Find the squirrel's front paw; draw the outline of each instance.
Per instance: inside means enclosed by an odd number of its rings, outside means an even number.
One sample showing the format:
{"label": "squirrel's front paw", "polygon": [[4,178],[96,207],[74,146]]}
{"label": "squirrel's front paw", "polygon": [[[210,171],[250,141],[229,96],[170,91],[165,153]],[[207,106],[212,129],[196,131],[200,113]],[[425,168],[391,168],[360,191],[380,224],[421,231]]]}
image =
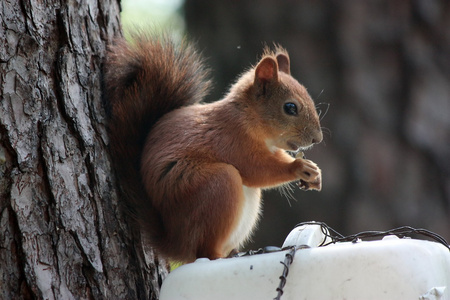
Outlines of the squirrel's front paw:
{"label": "squirrel's front paw", "polygon": [[297,158],[294,162],[296,165],[296,176],[301,180],[298,184],[299,187],[304,190],[316,190],[320,191],[322,183],[321,172],[320,168],[313,162],[307,159]]}

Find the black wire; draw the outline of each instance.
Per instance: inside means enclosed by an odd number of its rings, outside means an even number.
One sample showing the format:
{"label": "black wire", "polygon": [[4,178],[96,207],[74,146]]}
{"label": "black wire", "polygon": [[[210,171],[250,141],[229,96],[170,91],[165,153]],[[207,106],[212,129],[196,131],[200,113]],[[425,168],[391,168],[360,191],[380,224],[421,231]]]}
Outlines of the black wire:
{"label": "black wire", "polygon": [[[408,226],[404,226],[385,231],[366,231],[351,235],[345,236],[341,234],[323,222],[304,222],[296,225],[295,227],[307,225],[320,225],[322,232],[326,237],[318,247],[321,247],[340,242],[355,242],[359,239],[365,238],[384,237],[388,235],[395,235],[401,238],[409,237],[413,234],[416,234],[430,238],[440,243],[450,250],[450,246],[444,238],[437,234],[428,230],[420,228],[418,229]],[[279,277],[280,281],[279,285],[276,290],[277,295],[273,300],[280,300],[284,292],[284,289],[289,271],[289,268],[293,261],[297,250],[298,249],[305,248],[305,246],[299,246],[299,248],[295,246],[290,246],[279,250],[291,250],[287,253],[286,253],[284,262],[280,261],[280,262],[284,267],[281,276]],[[325,243],[327,237],[330,238],[332,242]],[[263,253],[265,251],[258,251]]]}
{"label": "black wire", "polygon": [[273,299],[276,300],[280,300],[284,292],[284,287],[286,283],[288,274],[289,274],[289,268],[293,261],[296,253],[297,247],[293,246],[290,251],[286,253],[284,262],[280,260],[280,263],[284,266],[282,274],[279,278],[280,280],[279,286],[276,288],[277,296]]}
{"label": "black wire", "polygon": [[307,225],[320,225],[323,234],[331,239],[331,242],[325,243],[326,238],[319,246],[325,246],[336,243],[341,242],[355,242],[359,239],[368,238],[380,237],[384,237],[388,235],[395,235],[401,238],[410,237],[414,234],[427,237],[443,245],[450,250],[450,247],[447,241],[441,236],[433,232],[426,229],[421,228],[417,229],[410,226],[404,226],[385,231],[364,231],[356,234],[345,236],[339,233],[333,229],[323,222],[304,222],[296,225],[296,227]]}

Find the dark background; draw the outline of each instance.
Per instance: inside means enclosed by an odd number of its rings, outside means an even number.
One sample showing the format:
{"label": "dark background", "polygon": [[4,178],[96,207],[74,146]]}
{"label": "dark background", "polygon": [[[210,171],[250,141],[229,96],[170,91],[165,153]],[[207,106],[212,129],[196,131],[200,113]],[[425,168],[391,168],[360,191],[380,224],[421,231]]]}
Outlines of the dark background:
{"label": "dark background", "polygon": [[322,126],[326,128],[323,142],[305,154],[318,164],[323,172],[323,189],[320,193],[295,190],[294,199],[289,201],[275,190],[264,193],[264,213],[253,240],[247,247],[253,249],[268,245],[280,246],[289,232],[297,223],[311,220],[322,221],[346,235],[366,230],[384,230],[403,225],[426,228],[450,240],[450,9],[448,1],[429,0],[415,1],[398,0],[380,1],[223,1],[187,0],[183,8],[188,35],[197,41],[213,70],[215,88],[209,100],[221,98],[238,75],[251,65],[255,64],[265,44],[279,43],[290,51],[292,75],[306,86],[310,94],[323,112],[329,103],[328,113],[322,118]]}

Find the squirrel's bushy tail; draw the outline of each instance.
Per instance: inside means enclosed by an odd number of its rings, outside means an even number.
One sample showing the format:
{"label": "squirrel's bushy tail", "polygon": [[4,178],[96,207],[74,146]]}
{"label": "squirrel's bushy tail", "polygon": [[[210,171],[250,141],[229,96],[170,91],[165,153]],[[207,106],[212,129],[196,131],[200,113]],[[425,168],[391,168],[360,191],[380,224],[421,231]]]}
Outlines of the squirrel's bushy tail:
{"label": "squirrel's bushy tail", "polygon": [[119,38],[109,49],[106,59],[104,85],[104,98],[109,118],[110,144],[123,194],[130,211],[140,224],[145,234],[152,242],[157,243],[165,232],[158,215],[154,210],[142,184],[140,173],[140,160],[146,137],[155,123],[165,114],[177,108],[199,102],[206,94],[209,88],[208,72],[205,68],[202,58],[196,51],[193,46],[186,42],[177,45],[173,40],[166,36],[137,32],[131,34],[130,42]]}

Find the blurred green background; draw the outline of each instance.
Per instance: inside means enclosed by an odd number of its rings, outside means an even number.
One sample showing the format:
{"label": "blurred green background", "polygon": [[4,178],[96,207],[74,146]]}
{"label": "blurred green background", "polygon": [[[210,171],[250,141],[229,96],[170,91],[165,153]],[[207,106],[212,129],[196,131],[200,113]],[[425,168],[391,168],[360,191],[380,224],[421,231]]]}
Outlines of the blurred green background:
{"label": "blurred green background", "polygon": [[185,34],[197,42],[213,71],[215,87],[207,101],[221,98],[238,75],[257,60],[265,43],[279,43],[290,51],[292,75],[303,83],[322,111],[329,105],[329,110],[322,120],[322,126],[327,128],[323,143],[306,152],[306,156],[318,163],[323,172],[323,189],[321,193],[295,190],[294,199],[288,200],[275,190],[264,193],[264,209],[261,221],[252,241],[246,245],[249,250],[269,245],[280,246],[291,229],[298,223],[311,220],[322,221],[345,235],[367,230],[384,230],[403,225],[430,229],[450,241],[450,2],[444,0],[314,1],[234,0],[230,1],[172,0],[168,1],[124,0],[122,18],[124,27],[141,24],[167,28],[180,38]]}

